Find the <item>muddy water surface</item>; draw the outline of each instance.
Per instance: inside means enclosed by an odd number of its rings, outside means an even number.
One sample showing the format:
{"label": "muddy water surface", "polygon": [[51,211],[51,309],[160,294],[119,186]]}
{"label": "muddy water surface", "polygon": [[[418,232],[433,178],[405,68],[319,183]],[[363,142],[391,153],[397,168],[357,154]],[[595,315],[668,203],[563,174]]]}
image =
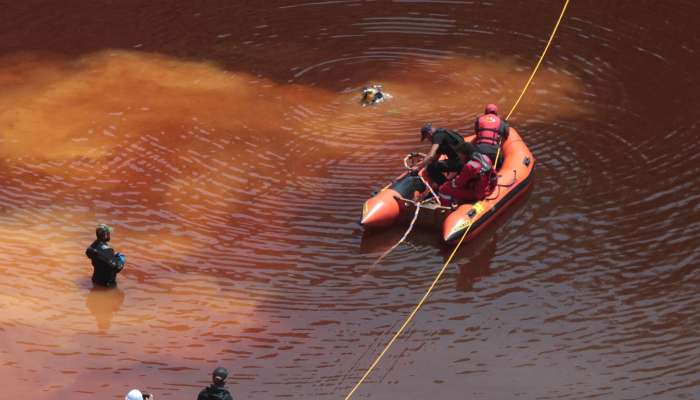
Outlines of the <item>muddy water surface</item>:
{"label": "muddy water surface", "polygon": [[[230,386],[237,398],[343,398],[415,304],[450,252],[433,232],[417,231],[377,267],[371,263],[403,233],[401,228],[365,235],[357,223],[366,196],[400,172],[402,155],[421,148],[417,129],[426,121],[466,132],[485,102],[497,102],[505,112],[514,102],[562,6],[553,1],[482,1],[310,2],[284,0],[264,2],[102,1],[0,3],[0,334],[0,381],[4,398],[70,399],[121,398],[133,386],[155,393],[159,399],[194,399],[216,365],[231,369]],[[602,7],[599,2],[574,1],[540,73],[512,119],[538,160],[533,188],[496,225],[465,246],[425,307],[358,393],[357,398],[583,399],[697,398],[700,394],[699,295],[700,205],[697,106],[700,35],[693,18],[700,10],[695,2],[618,2]],[[99,221],[115,226],[112,244],[128,257],[117,290],[93,289],[85,250]],[[380,82],[395,98],[375,108],[358,107],[358,89]]]}

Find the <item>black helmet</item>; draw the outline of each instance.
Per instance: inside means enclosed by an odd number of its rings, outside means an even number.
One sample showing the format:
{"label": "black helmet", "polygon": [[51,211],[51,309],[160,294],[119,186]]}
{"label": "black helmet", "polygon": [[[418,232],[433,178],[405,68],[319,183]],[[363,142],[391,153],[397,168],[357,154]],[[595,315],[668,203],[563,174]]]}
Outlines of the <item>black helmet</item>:
{"label": "black helmet", "polygon": [[214,381],[218,382],[222,382],[227,378],[228,374],[228,372],[226,368],[221,367],[217,367],[213,372],[212,374]]}

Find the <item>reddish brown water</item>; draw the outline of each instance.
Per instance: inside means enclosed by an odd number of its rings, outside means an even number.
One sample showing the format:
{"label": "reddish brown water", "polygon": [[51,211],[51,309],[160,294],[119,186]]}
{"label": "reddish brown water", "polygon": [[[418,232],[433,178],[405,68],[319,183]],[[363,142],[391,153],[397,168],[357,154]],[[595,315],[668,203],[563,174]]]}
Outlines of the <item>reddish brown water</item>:
{"label": "reddish brown water", "polygon": [[[193,399],[217,364],[231,369],[230,387],[238,399],[343,399],[426,289],[448,254],[434,232],[418,231],[373,270],[372,262],[402,234],[401,228],[365,236],[357,223],[367,195],[400,172],[402,155],[420,147],[417,129],[425,122],[466,129],[485,102],[498,102],[505,111],[513,104],[561,9],[559,1],[327,1],[117,1],[0,2],[0,367],[1,398],[64,399],[121,399],[132,386],[156,393],[158,399]],[[700,188],[697,108],[700,102],[698,2],[573,2],[539,75],[512,119],[539,160],[530,194],[476,241],[465,246],[425,307],[357,394],[356,398],[405,399],[664,399],[700,398],[700,269]],[[129,261],[115,291],[92,290],[91,268],[83,253],[99,221],[116,226],[112,243]],[[358,88],[378,81],[395,99],[374,108],[358,107]]]}

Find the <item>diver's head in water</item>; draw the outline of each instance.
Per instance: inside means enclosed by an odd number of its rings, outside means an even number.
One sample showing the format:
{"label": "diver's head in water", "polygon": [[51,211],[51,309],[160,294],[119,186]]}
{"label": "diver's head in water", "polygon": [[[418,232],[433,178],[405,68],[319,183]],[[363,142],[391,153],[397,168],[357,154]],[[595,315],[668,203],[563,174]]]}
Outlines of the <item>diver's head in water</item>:
{"label": "diver's head in water", "polygon": [[105,224],[99,224],[96,229],[96,235],[97,239],[107,242],[111,239],[111,233],[113,229],[112,228]]}
{"label": "diver's head in water", "polygon": [[382,91],[382,85],[371,85],[373,86],[363,88],[362,93],[362,97],[361,104],[364,106],[369,105],[373,105],[383,101],[385,97],[384,93]]}

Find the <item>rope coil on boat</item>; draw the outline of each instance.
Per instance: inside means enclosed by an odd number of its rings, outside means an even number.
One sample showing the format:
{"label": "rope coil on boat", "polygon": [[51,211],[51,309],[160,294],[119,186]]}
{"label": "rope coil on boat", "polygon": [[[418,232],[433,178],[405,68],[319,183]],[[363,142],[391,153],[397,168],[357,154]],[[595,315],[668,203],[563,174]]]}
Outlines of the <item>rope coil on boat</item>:
{"label": "rope coil on boat", "polygon": [[[404,157],[404,165],[407,170],[411,171],[415,171],[415,165],[424,160],[427,156],[426,154],[417,152],[412,152]],[[417,175],[421,181],[428,189],[436,202],[439,202],[437,194],[434,191],[432,187],[423,177],[420,173],[420,171],[416,171]],[[412,161],[416,159],[420,159],[416,162]],[[419,202],[422,203],[423,201]]]}

